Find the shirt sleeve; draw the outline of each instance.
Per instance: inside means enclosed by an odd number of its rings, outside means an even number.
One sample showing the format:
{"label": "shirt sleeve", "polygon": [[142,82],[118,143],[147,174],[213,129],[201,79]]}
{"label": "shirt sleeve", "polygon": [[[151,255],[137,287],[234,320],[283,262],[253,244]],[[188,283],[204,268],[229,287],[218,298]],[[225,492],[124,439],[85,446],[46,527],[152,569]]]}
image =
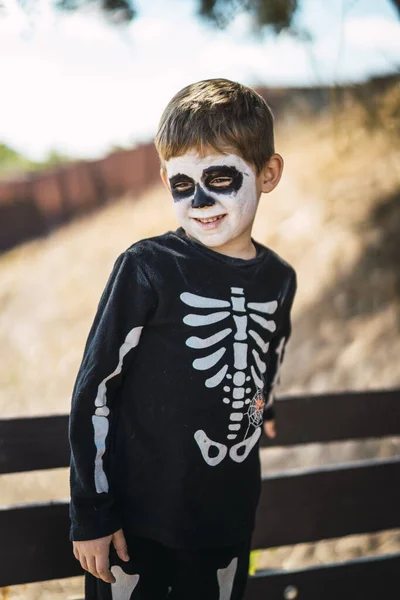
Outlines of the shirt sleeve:
{"label": "shirt sleeve", "polygon": [[292,331],[291,320],[291,311],[297,287],[297,280],[295,270],[293,274],[287,295],[285,299],[282,322],[276,336],[271,339],[269,350],[270,356],[268,385],[265,394],[266,400],[263,415],[263,420],[267,421],[275,419],[275,387],[280,384],[280,370],[285,354],[286,347]]}
{"label": "shirt sleeve", "polygon": [[70,451],[70,540],[79,541],[95,539],[109,535],[121,528],[120,518],[115,509],[113,491],[109,486],[110,431],[113,426],[118,400],[118,394],[124,371],[135,353],[133,349],[138,346],[143,327],[156,303],[155,293],[144,272],[132,253],[126,251],[117,258],[102,295],[85,346],[82,360],[73,389],[68,431]]}

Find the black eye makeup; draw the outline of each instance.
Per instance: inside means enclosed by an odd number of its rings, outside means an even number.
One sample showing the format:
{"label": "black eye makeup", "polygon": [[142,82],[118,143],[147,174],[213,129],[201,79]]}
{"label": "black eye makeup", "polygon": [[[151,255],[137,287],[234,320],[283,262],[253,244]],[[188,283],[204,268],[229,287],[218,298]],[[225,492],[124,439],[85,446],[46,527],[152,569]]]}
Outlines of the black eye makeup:
{"label": "black eye makeup", "polygon": [[169,179],[172,195],[175,201],[176,201],[192,196],[194,192],[195,186],[194,180],[186,175],[182,174],[177,174]]}
{"label": "black eye makeup", "polygon": [[233,166],[219,165],[221,166],[216,165],[203,170],[202,179],[206,188],[212,191],[225,194],[230,194],[237,191],[241,188],[243,181],[243,174],[234,167]]}
{"label": "black eye makeup", "polygon": [[[233,166],[219,165],[213,165],[203,170],[201,178],[202,188],[211,192],[229,195],[237,192],[241,187],[243,183],[243,173]],[[175,202],[192,197],[195,194],[196,186],[194,179],[182,173],[178,173],[169,179],[172,195]]]}

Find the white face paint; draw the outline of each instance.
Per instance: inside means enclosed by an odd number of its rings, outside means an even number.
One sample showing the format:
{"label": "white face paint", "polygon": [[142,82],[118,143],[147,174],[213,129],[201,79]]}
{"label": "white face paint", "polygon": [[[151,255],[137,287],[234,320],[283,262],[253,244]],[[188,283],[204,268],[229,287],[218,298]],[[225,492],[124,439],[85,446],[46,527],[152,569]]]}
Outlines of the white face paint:
{"label": "white face paint", "polygon": [[[209,247],[223,246],[247,232],[250,240],[251,226],[256,213],[258,202],[255,171],[237,154],[213,154],[202,157],[195,151],[191,151],[181,156],[173,158],[166,162],[166,170],[174,200],[175,213],[180,224],[190,236]],[[204,222],[209,219],[214,219],[210,222]]]}

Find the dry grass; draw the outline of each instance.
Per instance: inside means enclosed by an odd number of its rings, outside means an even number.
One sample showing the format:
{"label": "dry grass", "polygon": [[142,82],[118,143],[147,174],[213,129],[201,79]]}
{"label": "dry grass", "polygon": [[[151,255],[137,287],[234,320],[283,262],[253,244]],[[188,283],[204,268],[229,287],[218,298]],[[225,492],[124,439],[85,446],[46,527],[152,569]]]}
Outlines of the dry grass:
{"label": "dry grass", "polygon": [[[273,248],[296,267],[299,285],[293,312],[293,333],[281,374],[281,393],[315,392],[400,386],[400,285],[398,232],[400,228],[400,191],[399,149],[391,130],[369,133],[362,128],[362,110],[354,106],[334,122],[327,116],[292,127],[281,125],[278,136],[280,152],[284,155],[286,165],[284,178],[275,193],[262,198],[253,233],[255,238]],[[73,384],[83,351],[83,346],[102,290],[117,255],[136,240],[177,227],[170,199],[160,185],[139,198],[126,197],[93,216],[83,218],[43,239],[27,244],[0,257],[0,345],[5,348],[0,365],[0,404],[2,416],[9,417],[68,413]],[[399,551],[400,532],[384,532],[371,536],[354,536],[341,540],[269,550],[261,556],[260,566],[289,568],[334,561],[370,553]],[[400,454],[399,438],[390,440],[310,446],[300,449],[270,449],[261,451],[264,472],[302,466]],[[1,476],[1,505],[68,498],[68,470],[62,470]],[[82,593],[82,578],[12,587],[8,590],[9,598],[78,598]],[[382,111],[392,99],[389,95],[382,102]]]}

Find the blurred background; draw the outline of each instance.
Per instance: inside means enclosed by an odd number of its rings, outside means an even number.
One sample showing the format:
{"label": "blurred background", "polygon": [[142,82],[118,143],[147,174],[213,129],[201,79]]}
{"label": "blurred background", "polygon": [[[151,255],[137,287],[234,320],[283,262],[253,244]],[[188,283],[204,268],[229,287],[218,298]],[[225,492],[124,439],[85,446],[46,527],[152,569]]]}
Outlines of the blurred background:
{"label": "blurred background", "polygon": [[[275,250],[296,268],[299,286],[293,310],[293,331],[281,372],[280,395],[400,387],[400,0],[134,0],[0,0],[0,347],[0,409],[2,418],[68,414],[72,389],[99,298],[118,254],[138,239],[178,228],[170,198],[160,184],[158,159],[152,142],[161,113],[170,98],[185,85],[203,79],[222,76],[254,87],[268,100],[276,118],[276,149],[285,159],[284,177],[274,193],[262,197],[253,232],[254,238]],[[293,568],[400,550],[400,530],[269,550],[256,557],[260,568]],[[400,455],[400,437],[380,440],[261,450],[264,472]],[[68,468],[0,476],[0,506],[69,498]],[[7,588],[7,598],[45,599],[82,598],[83,577]]]}

